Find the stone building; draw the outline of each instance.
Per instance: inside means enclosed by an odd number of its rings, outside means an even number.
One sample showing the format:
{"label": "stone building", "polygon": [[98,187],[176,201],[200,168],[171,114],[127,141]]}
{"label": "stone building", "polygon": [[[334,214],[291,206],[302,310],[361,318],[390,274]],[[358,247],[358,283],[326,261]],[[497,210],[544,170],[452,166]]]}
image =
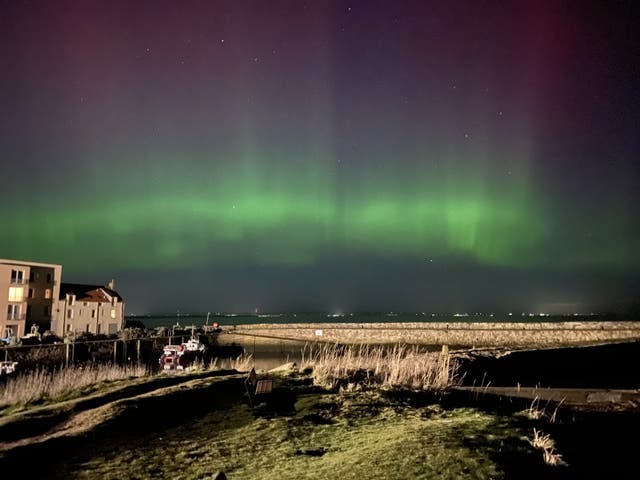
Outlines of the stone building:
{"label": "stone building", "polygon": [[80,284],[62,283],[56,307],[58,318],[54,332],[60,337],[85,332],[95,334],[115,334],[124,327],[124,303],[121,296],[115,291],[113,281],[106,286]]}

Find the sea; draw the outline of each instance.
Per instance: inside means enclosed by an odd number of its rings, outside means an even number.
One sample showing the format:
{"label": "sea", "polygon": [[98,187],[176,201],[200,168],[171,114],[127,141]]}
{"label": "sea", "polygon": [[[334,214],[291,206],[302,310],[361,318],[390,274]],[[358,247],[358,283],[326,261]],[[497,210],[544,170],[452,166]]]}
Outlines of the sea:
{"label": "sea", "polygon": [[209,312],[205,313],[156,314],[152,315],[128,315],[126,319],[142,323],[147,328],[153,328],[162,326],[169,327],[176,325],[184,327],[210,325],[216,323],[221,326],[228,326],[254,324],[266,324],[323,323],[396,323],[415,322],[419,323],[488,322],[502,323],[507,322],[558,322],[575,321],[586,322],[590,321],[625,320],[625,318],[615,315],[592,313],[577,313],[557,315],[542,313],[525,313],[521,312],[501,314],[485,313],[465,313],[443,314],[423,312],[361,312],[355,313],[325,312],[278,313],[252,314]]}

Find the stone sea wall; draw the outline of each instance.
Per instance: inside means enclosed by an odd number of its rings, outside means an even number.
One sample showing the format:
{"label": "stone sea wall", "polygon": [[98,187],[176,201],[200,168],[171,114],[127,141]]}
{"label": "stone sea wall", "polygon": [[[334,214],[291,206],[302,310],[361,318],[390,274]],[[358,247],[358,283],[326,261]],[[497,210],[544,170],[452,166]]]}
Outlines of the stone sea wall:
{"label": "stone sea wall", "polygon": [[348,323],[266,324],[240,325],[224,328],[224,332],[220,339],[225,343],[235,342],[243,344],[250,343],[281,345],[287,341],[341,343],[348,344],[381,344],[400,343],[430,345],[482,346],[536,346],[579,345],[616,341],[640,340],[640,322],[560,322],[498,323],[481,322],[421,323]]}

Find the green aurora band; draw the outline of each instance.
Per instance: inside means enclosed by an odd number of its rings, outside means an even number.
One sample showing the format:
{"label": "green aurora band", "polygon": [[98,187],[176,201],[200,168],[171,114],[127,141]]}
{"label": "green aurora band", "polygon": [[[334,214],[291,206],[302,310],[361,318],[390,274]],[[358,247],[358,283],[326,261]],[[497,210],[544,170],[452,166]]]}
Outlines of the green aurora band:
{"label": "green aurora band", "polygon": [[207,264],[306,266],[340,255],[400,260],[433,261],[456,259],[491,266],[522,268],[537,267],[625,267],[638,262],[630,246],[620,245],[614,231],[622,229],[626,219],[613,208],[603,210],[593,224],[606,224],[609,234],[583,240],[561,237],[563,217],[553,211],[553,204],[535,184],[525,161],[506,175],[478,167],[484,163],[430,162],[431,167],[417,168],[410,175],[400,174],[383,161],[369,161],[366,171],[356,173],[313,157],[297,163],[281,154],[255,161],[245,157],[240,162],[197,163],[178,158],[165,158],[141,174],[115,180],[106,171],[95,171],[76,174],[74,182],[65,193],[51,194],[46,203],[26,199],[23,206],[4,207],[2,214],[14,228],[0,234],[0,246],[9,256],[59,262],[76,271],[108,267],[115,268],[190,267]]}

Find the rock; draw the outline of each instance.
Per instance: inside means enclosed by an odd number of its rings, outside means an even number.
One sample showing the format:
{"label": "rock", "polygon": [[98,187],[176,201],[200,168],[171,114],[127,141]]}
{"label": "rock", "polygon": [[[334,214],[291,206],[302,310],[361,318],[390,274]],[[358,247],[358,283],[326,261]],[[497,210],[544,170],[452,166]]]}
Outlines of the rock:
{"label": "rock", "polygon": [[620,392],[601,391],[603,392],[594,392],[588,393],[587,398],[587,403],[618,403],[622,401],[622,396]]}
{"label": "rock", "polygon": [[268,373],[290,373],[296,370],[297,366],[295,362],[289,362],[268,371]]}

